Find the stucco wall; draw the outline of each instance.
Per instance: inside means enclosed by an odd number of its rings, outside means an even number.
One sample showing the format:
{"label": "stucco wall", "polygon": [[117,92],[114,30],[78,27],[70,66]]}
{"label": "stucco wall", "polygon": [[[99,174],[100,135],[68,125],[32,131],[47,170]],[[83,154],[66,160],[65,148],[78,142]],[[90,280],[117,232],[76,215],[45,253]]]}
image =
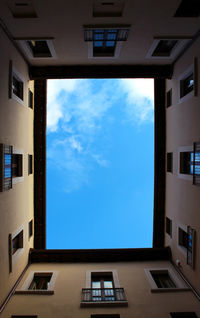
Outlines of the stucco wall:
{"label": "stucco wall", "polygon": [[[33,83],[29,81],[28,74],[28,68],[26,64],[2,30],[0,28],[0,59],[1,63],[0,90],[0,143],[13,146],[13,150],[23,152],[23,177],[15,184],[13,184],[13,188],[4,192],[0,192],[0,226],[1,224],[0,236],[0,305],[5,298],[26,265],[27,264],[29,248],[33,246],[33,238],[28,239],[28,223],[33,217],[33,174],[28,175],[28,154],[33,154],[33,110],[28,107],[28,86],[33,90]],[[9,64],[11,60],[14,67],[24,79],[24,105],[9,97]],[[13,263],[12,273],[9,273],[9,251],[8,236],[18,230],[22,225],[24,228],[24,249]]]}
{"label": "stucco wall", "polygon": [[[187,97],[185,101],[180,102],[179,97],[179,78],[194,62],[194,58],[197,57],[197,77],[198,79],[196,84],[199,90],[200,70],[200,49],[200,39],[198,39],[180,60],[175,64],[173,77],[171,81],[167,81],[167,91],[172,87],[172,106],[166,109],[167,127],[167,143],[166,152],[173,152],[173,173],[166,173],[166,214],[172,221],[172,239],[166,233],[165,246],[171,245],[172,251],[173,261],[180,260],[181,264],[181,269],[185,275],[191,282],[196,289],[200,292],[200,237],[199,233],[200,225],[200,216],[199,212],[200,202],[200,187],[192,184],[192,176],[179,176],[179,161],[180,163],[179,153],[180,147],[193,147],[194,142],[200,141],[200,99],[199,95],[200,91],[197,92],[197,96]],[[196,230],[195,266],[194,270],[186,264],[186,253],[178,245],[178,229],[179,225],[187,226],[188,225]]]}
{"label": "stucco wall", "polygon": [[[161,262],[138,262],[116,263],[107,263],[97,264],[93,263],[77,264],[35,264],[31,265],[18,288],[19,290],[31,271],[58,271],[55,284],[54,295],[14,295],[10,301],[2,315],[2,318],[7,318],[13,315],[36,315],[40,318],[68,318],[76,317],[89,318],[91,314],[120,314],[120,318],[133,317],[151,317],[158,318],[163,317],[170,318],[169,312],[188,311],[194,311],[199,315],[200,311],[199,303],[191,291],[164,292],[154,293],[151,292],[151,286],[144,270],[146,268],[156,269],[161,268],[172,268],[170,262],[165,261]],[[81,296],[81,289],[86,287],[86,272],[89,270],[95,271],[106,270],[113,270],[114,268],[117,272],[120,284],[125,290],[128,302],[128,307],[110,307],[80,308]]]}

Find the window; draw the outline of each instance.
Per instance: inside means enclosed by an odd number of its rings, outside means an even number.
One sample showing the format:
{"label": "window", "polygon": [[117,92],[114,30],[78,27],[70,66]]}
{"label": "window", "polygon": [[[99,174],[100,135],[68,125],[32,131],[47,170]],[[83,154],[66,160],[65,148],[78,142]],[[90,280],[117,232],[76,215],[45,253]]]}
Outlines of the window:
{"label": "window", "polygon": [[172,279],[171,278],[168,272],[168,271],[159,272],[151,271],[151,274],[158,288],[176,288],[176,286]]}
{"label": "window", "polygon": [[28,224],[28,228],[29,238],[33,235],[33,220],[31,220]]}
{"label": "window", "polygon": [[13,266],[23,252],[24,248],[24,242],[23,244],[24,236],[24,226],[22,225],[16,232],[12,233],[10,233],[8,238],[9,240],[9,271],[12,272],[12,270]]}
{"label": "window", "polygon": [[187,232],[185,232],[182,228],[178,228],[178,243],[180,246],[185,248],[186,250],[188,246],[188,236]]}
{"label": "window", "polygon": [[112,270],[106,271],[107,270],[97,271],[86,271],[86,288],[82,288],[82,294],[81,307],[92,306],[110,305],[123,306],[127,306],[128,304],[125,294],[124,289],[120,287],[117,272],[116,270]]}
{"label": "window", "polygon": [[8,146],[6,145],[0,144],[0,191],[4,191],[8,190],[12,188],[12,146]]}
{"label": "window", "polygon": [[13,178],[17,177],[21,177],[23,175],[22,172],[23,171],[22,167],[23,155],[21,154],[12,154],[12,176]]}
{"label": "window", "polygon": [[40,271],[37,272],[31,271],[28,276],[27,278],[21,287],[14,292],[17,294],[47,294],[51,295],[54,294],[54,288],[58,272],[57,271],[53,271],[49,272],[45,271],[40,272]]}
{"label": "window", "polygon": [[12,255],[16,253],[17,250],[23,248],[23,231],[24,230],[20,231],[21,232],[17,234],[12,240]]}
{"label": "window", "polygon": [[93,17],[120,17],[123,15],[124,1],[125,0],[93,0]]}
{"label": "window", "polygon": [[152,54],[152,56],[167,56],[167,57],[171,55],[172,51],[177,44],[178,42],[178,40],[166,39],[168,40],[160,40],[157,45],[155,49]]}
{"label": "window", "polygon": [[31,290],[48,290],[48,289],[52,275],[52,273],[35,273],[32,281],[28,289]]}
{"label": "window", "polygon": [[173,153],[171,152],[169,153],[167,153],[167,172],[173,172]]}
{"label": "window", "polygon": [[166,232],[171,238],[172,236],[172,220],[167,217],[166,218]]}
{"label": "window", "polygon": [[178,242],[179,248],[180,246],[183,252],[184,252],[187,259],[187,264],[191,266],[192,267],[194,267],[194,258],[195,252],[194,254],[195,246],[195,230],[193,229],[189,226],[188,226],[183,229],[184,228],[180,227],[178,229]]}
{"label": "window", "polygon": [[180,290],[188,290],[188,288],[182,280],[177,277],[177,276],[171,268],[167,268],[161,269],[163,268],[159,269],[145,269],[145,272],[151,286],[151,292],[170,292]]}
{"label": "window", "polygon": [[28,157],[28,174],[32,174],[33,170],[33,156],[29,154]]}
{"label": "window", "polygon": [[87,57],[99,57],[97,58],[104,57],[118,57],[119,55],[120,49],[120,45],[122,42],[127,40],[128,36],[128,28],[120,28],[116,27],[110,28],[99,28],[85,27],[84,32],[85,41],[87,41],[89,46],[89,56]]}
{"label": "window", "polygon": [[38,58],[48,57],[52,57],[50,50],[48,46],[47,41],[43,40],[27,40],[26,43],[29,49],[31,50],[33,57]]}
{"label": "window", "polygon": [[32,109],[33,109],[33,93],[29,88],[28,93],[28,107]]}
{"label": "window", "polygon": [[183,174],[193,174],[193,152],[191,151],[189,152],[180,152],[180,173]]}
{"label": "window", "polygon": [[91,315],[91,318],[120,318],[120,315],[118,314],[95,314]]}
{"label": "window", "polygon": [[17,96],[17,97],[23,101],[23,81],[14,73],[12,77],[12,93]]}
{"label": "window", "polygon": [[180,81],[180,98],[184,97],[184,96],[193,91],[194,87],[194,75],[192,71],[190,74],[185,77],[185,78]]}
{"label": "window", "polygon": [[189,0],[191,1],[186,0],[182,0],[176,12],[175,13],[174,17],[198,17],[200,14],[200,4],[199,0]]}
{"label": "window", "polygon": [[193,184],[198,185],[200,185],[200,142],[196,142],[194,143],[193,160],[194,160],[193,165]]}
{"label": "window", "polygon": [[172,104],[172,89],[170,89],[167,93],[167,97],[166,95],[167,99],[167,107],[170,107]]}
{"label": "window", "polygon": [[197,318],[197,316],[195,312],[171,312],[170,314],[172,318]]}
{"label": "window", "polygon": [[91,286],[92,290],[92,301],[115,301],[114,288],[113,282],[112,275],[108,274],[109,275],[100,275],[100,277],[97,273],[97,275],[92,275],[92,282]]}

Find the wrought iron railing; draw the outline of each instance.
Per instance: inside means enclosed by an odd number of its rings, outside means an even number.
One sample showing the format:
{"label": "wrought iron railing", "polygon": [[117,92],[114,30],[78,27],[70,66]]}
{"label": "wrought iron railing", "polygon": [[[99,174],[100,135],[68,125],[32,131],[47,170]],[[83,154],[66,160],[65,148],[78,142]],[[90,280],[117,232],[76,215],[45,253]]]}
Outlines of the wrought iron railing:
{"label": "wrought iron railing", "polygon": [[124,290],[124,288],[86,288],[88,289],[84,288],[86,289],[82,289],[82,299],[81,301],[85,303],[94,302],[94,303],[97,302],[125,302],[127,301],[126,298]]}

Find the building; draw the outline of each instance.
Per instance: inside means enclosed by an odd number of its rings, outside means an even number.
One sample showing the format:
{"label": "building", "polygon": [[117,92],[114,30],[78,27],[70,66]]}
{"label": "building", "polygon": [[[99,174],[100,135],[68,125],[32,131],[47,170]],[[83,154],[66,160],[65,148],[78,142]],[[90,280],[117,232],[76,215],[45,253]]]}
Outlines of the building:
{"label": "building", "polygon": [[[0,311],[2,318],[27,317],[57,317],[61,318],[74,316],[98,318],[140,317],[146,315],[153,317],[200,317],[200,256],[199,252],[200,240],[199,196],[200,136],[199,81],[200,37],[199,22],[200,6],[197,0],[144,1],[119,0],[51,1],[17,1],[9,0],[0,2],[0,44],[1,71],[0,82],[0,212]],[[155,159],[154,228],[153,249],[50,251],[45,250],[45,222],[46,218],[45,195],[45,178],[46,78],[92,78],[95,77],[155,78]]]}

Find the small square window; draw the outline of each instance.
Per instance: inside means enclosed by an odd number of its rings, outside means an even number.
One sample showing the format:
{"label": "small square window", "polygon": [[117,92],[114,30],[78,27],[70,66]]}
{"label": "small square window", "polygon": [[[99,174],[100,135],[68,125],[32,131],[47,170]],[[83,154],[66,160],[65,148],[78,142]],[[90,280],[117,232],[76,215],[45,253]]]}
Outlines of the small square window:
{"label": "small square window", "polygon": [[167,217],[166,218],[166,233],[169,234],[170,237],[172,237],[172,220]]}
{"label": "small square window", "polygon": [[17,177],[21,177],[23,174],[22,164],[23,160],[23,155],[21,154],[12,154],[12,176],[13,178]]}
{"label": "small square window", "polygon": [[188,94],[194,90],[194,75],[192,71],[191,73],[184,78],[180,80],[180,98],[181,98]]}
{"label": "small square window", "polygon": [[173,153],[171,152],[169,153],[167,153],[167,172],[171,172],[172,174],[173,170]]}
{"label": "small square window", "polygon": [[16,74],[13,74],[12,79],[12,93],[16,96],[21,100],[23,101],[23,85],[24,85],[22,80],[20,79],[19,78]]}
{"label": "small square window", "polygon": [[35,273],[32,281],[28,289],[31,290],[48,290],[52,275],[52,273]]}
{"label": "small square window", "polygon": [[29,175],[33,173],[33,156],[29,154],[28,157],[28,173]]}
{"label": "small square window", "polygon": [[165,40],[160,40],[157,45],[154,51],[153,50],[152,56],[165,56],[169,57],[171,55],[172,51],[175,47],[178,42],[178,40],[174,40],[169,39]]}
{"label": "small square window", "polygon": [[170,107],[172,104],[172,89],[171,89],[167,92],[166,99],[167,103],[167,107]]}
{"label": "small square window", "polygon": [[33,220],[31,220],[28,225],[29,235],[29,239],[33,234]]}
{"label": "small square window", "polygon": [[191,1],[186,0],[182,0],[180,4],[175,13],[174,17],[198,17],[200,14],[200,4],[199,0],[189,0]]}
{"label": "small square window", "polygon": [[52,57],[51,52],[47,43],[47,41],[43,40],[28,40],[26,41],[27,45],[31,51],[34,58],[43,58]]}
{"label": "small square window", "polygon": [[28,107],[32,109],[33,109],[33,93],[29,88],[28,93]]}
{"label": "small square window", "polygon": [[172,279],[171,278],[168,272],[169,271],[164,271],[160,272],[150,271],[153,278],[158,288],[176,288],[176,286]]}
{"label": "small square window", "polygon": [[23,247],[23,230],[21,231],[13,238],[12,239],[12,255],[16,253],[18,249],[24,248]]}
{"label": "small square window", "polygon": [[180,246],[185,248],[186,250],[188,246],[188,235],[186,231],[185,231],[181,228],[179,228],[178,231],[178,243]]}
{"label": "small square window", "polygon": [[191,151],[189,152],[180,152],[180,173],[183,174],[193,174],[193,152]]}

